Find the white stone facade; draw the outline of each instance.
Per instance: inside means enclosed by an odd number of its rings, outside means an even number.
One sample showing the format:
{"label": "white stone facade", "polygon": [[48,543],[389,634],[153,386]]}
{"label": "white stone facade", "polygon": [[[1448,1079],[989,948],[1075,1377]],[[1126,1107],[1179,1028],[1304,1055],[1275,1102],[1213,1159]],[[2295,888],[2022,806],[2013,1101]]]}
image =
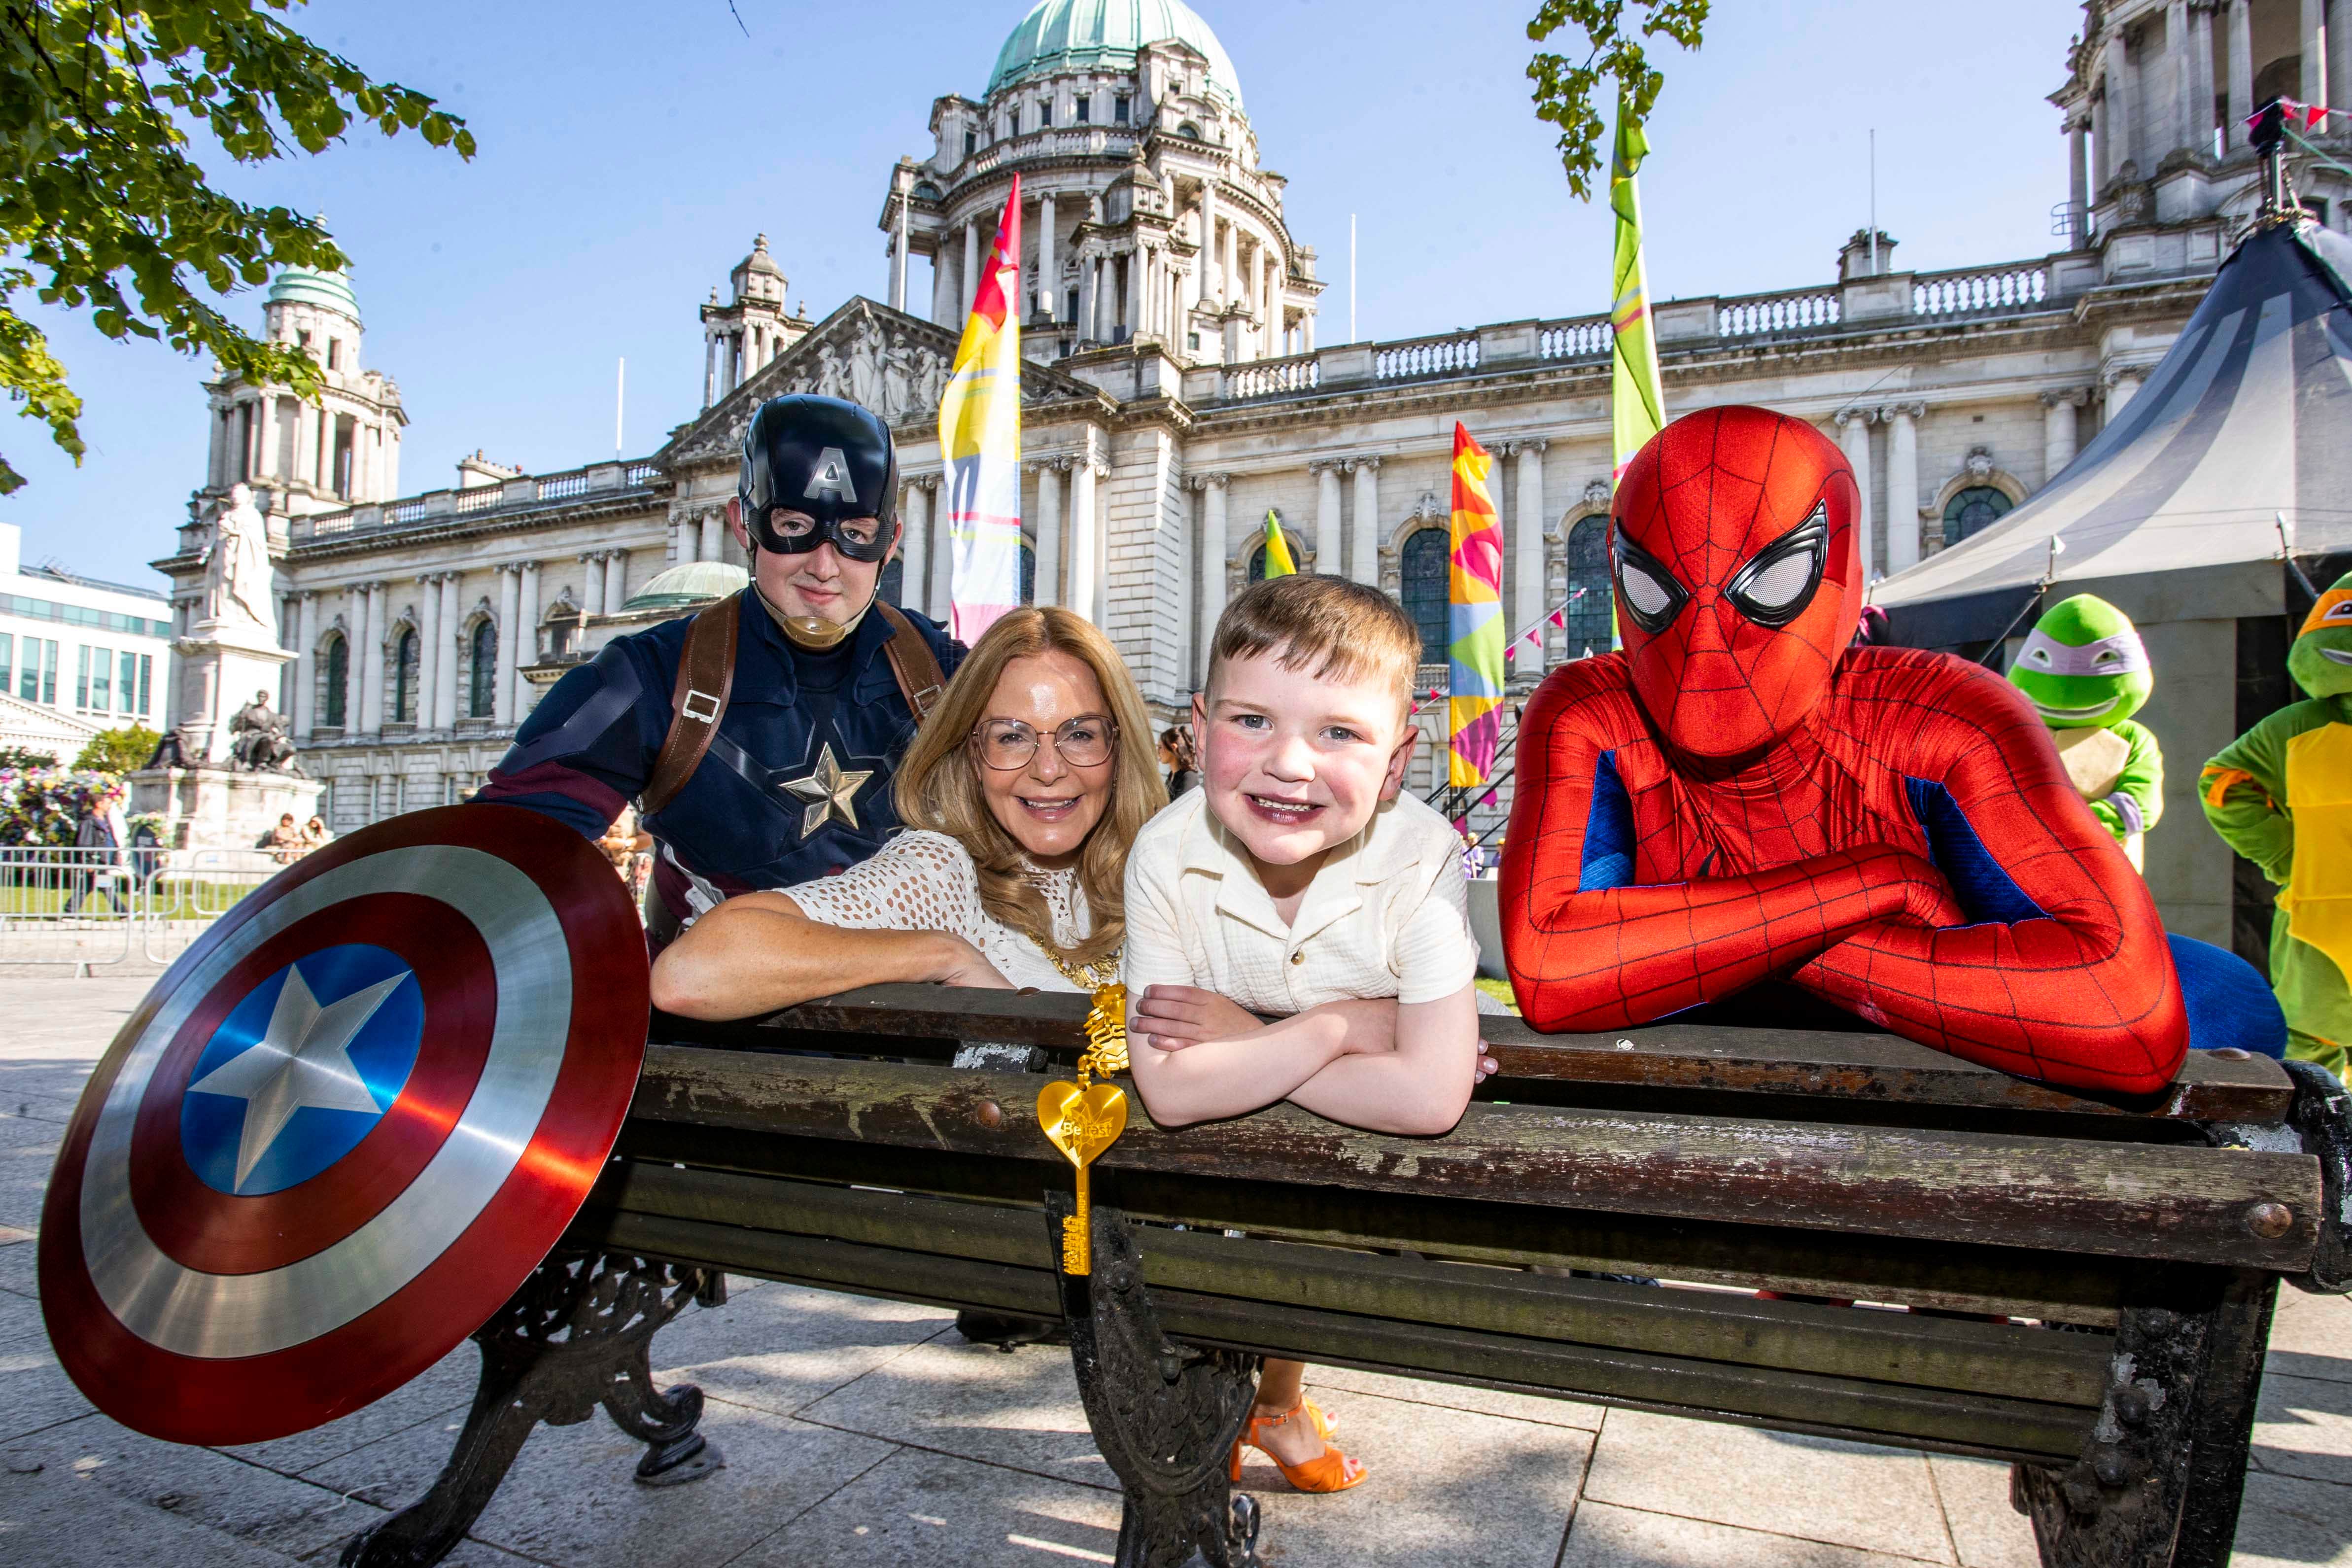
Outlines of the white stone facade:
{"label": "white stone facade", "polygon": [[[893,422],[900,446],[905,547],[890,578],[900,603],[944,616],[948,570],[933,414],[980,256],[1015,171],[1028,203],[1025,340],[1023,509],[1038,601],[1078,608],[1112,633],[1158,713],[1174,718],[1200,679],[1209,628],[1247,574],[1271,510],[1302,567],[1375,583],[1425,609],[1430,551],[1442,551],[1455,420],[1499,457],[1493,481],[1506,541],[1504,608],[1514,635],[1562,610],[1570,623],[1517,649],[1512,684],[1524,689],[1547,664],[1607,646],[1609,587],[1599,548],[1611,473],[1608,319],[1523,320],[1402,342],[1316,348],[1314,253],[1294,240],[1214,40],[1173,39],[1022,63],[984,98],[937,100],[932,156],[895,165],[880,221],[890,256],[885,292],[904,304],[910,256],[935,258],[929,317],[856,298],[817,321],[785,313],[782,273],[761,244],[735,269],[733,301],[703,305],[705,407],[649,458],[532,478],[478,466],[450,489],[289,517],[281,583],[294,667],[289,699],[307,767],[327,780],[337,829],[457,796],[482,778],[543,686],[606,637],[673,612],[625,607],[656,572],[690,561],[742,561],[722,525],[742,432],[759,400],[793,389],[857,397]],[[1903,270],[1892,238],[1856,234],[1816,288],[1665,301],[1654,310],[1669,415],[1738,401],[1811,419],[1848,451],[1863,487],[1873,576],[1898,569],[2038,490],[2127,400],[2185,322],[2250,207],[2237,145],[2168,142],[2147,95],[2173,14],[2225,22],[2202,5],[2097,5],[2056,102],[2085,160],[2078,205],[2061,208],[2066,249],[1933,275]],[[2301,0],[2231,0],[2265,40]],[[208,521],[194,521],[163,568],[185,590]],[[1439,702],[1414,781],[1442,777]],[[2305,194],[2333,203],[2324,170]]]}

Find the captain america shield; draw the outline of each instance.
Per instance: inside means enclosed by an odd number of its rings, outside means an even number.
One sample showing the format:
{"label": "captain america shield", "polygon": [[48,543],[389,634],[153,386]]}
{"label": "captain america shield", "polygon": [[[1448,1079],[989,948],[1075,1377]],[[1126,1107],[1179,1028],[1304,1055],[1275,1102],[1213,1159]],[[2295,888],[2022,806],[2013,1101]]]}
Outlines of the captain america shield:
{"label": "captain america shield", "polygon": [[406,815],[358,832],[298,862],[234,906],[168,971],[119,1034],[80,1097],[46,1196],[37,1264],[45,1321],[66,1371],[100,1410],[149,1436],[205,1446],[253,1442],[302,1431],[371,1403],[440,1359],[491,1315],[551,1249],[584,1199],[616,1137],[642,1063],[649,1006],[645,941],[631,900],[605,858],[570,828],[520,807],[467,805]]}

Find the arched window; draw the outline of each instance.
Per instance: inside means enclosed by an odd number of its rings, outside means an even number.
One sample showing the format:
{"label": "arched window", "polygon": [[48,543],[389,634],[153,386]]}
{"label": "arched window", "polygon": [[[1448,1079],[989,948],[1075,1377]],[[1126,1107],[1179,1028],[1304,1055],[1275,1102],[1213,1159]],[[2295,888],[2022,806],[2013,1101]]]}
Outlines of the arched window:
{"label": "arched window", "polygon": [[420,640],[415,630],[403,629],[395,645],[394,722],[414,723],[416,717],[420,660]]}
{"label": "arched window", "polygon": [[1948,547],[1980,531],[2011,510],[2014,504],[2005,492],[1994,487],[1979,486],[1962,489],[1948,501],[1944,511],[1944,541]]}
{"label": "arched window", "polygon": [[320,722],[327,727],[340,729],[346,724],[345,700],[348,684],[349,657],[347,641],[338,634],[328,641],[321,662],[324,688],[320,704]]}
{"label": "arched window", "polygon": [[1196,124],[1188,121],[1181,123],[1178,129],[1178,134],[1190,139],[1197,141],[1203,139],[1201,128]]}
{"label": "arched window", "polygon": [[1612,644],[1613,589],[1607,552],[1608,517],[1597,514],[1578,521],[1570,531],[1566,551],[1568,600],[1565,612],[1565,655],[1571,659],[1609,650]]}
{"label": "arched window", "polygon": [[1428,664],[1446,661],[1449,644],[1449,580],[1450,538],[1448,530],[1432,527],[1414,531],[1404,542],[1401,554],[1401,598],[1404,609],[1421,633],[1421,663]]}
{"label": "arched window", "polygon": [[1025,540],[1020,547],[1021,554],[1019,576],[1020,602],[1024,605],[1034,605],[1035,599],[1036,562],[1034,549]]}
{"label": "arched window", "polygon": [[468,717],[479,719],[492,717],[494,709],[497,666],[497,628],[492,621],[486,617],[478,623],[470,638],[471,663],[468,699]]}
{"label": "arched window", "polygon": [[903,605],[904,564],[902,557],[894,555],[883,567],[877,582],[877,596],[884,602],[896,605]]}

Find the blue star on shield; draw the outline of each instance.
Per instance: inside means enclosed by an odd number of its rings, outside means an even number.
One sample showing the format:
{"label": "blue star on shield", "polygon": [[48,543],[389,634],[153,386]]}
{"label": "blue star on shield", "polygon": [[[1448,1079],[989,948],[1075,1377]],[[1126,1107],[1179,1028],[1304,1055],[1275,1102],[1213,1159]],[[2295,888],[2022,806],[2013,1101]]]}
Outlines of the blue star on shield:
{"label": "blue star on shield", "polygon": [[308,954],[271,974],[237,1004],[207,1043],[192,1071],[181,1113],[182,1145],[192,1169],[207,1185],[226,1194],[253,1195],[289,1188],[328,1170],[353,1149],[397,1099],[415,1066],[423,1037],[424,1001],[415,974],[397,955],[371,944],[349,942]]}

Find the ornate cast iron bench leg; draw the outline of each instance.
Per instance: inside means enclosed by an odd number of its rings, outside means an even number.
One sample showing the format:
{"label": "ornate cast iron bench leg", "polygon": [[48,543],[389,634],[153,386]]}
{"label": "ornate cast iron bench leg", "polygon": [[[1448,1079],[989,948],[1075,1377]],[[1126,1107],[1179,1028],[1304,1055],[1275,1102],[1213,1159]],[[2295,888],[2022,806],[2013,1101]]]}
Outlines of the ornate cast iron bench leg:
{"label": "ornate cast iron bench leg", "polygon": [[1047,1194],[1048,1249],[1059,1282],[1076,1377],[1094,1437],[1124,1489],[1124,1510],[1116,1559],[1117,1568],[1259,1568],[1255,1500],[1232,1491],[1227,1460],[1254,1398],[1257,1357],[1235,1352],[1202,1351],[1175,1344],[1163,1335],[1143,1279],[1140,1259],[1121,1211],[1097,1201],[1092,1205],[1093,1274],[1087,1278],[1060,1275],[1062,1222],[1075,1206],[1066,1194]]}
{"label": "ornate cast iron bench leg", "polygon": [[483,1358],[474,1405],[447,1463],[425,1496],[347,1544],[340,1561],[348,1568],[417,1568],[437,1562],[457,1546],[488,1502],[536,1424],[572,1425],[591,1417],[601,1404],[623,1432],[648,1447],[635,1473],[641,1483],[666,1485],[698,1479],[722,1467],[724,1459],[696,1429],[704,1405],[701,1392],[690,1385],[658,1391],[650,1374],[649,1346],[654,1333],[693,1300],[723,1301],[723,1278],[711,1271],[646,1260],[630,1255],[573,1252],[552,1255],[473,1337]]}
{"label": "ornate cast iron bench leg", "polygon": [[2032,1519],[2044,1564],[2053,1568],[2221,1568],[2230,1559],[2240,1508],[2263,1361],[2275,1298],[2277,1277],[2256,1270],[2154,1269],[2124,1310],[2099,1419],[2082,1459],[2063,1469],[2020,1465],[2012,1468],[2011,1501]]}

